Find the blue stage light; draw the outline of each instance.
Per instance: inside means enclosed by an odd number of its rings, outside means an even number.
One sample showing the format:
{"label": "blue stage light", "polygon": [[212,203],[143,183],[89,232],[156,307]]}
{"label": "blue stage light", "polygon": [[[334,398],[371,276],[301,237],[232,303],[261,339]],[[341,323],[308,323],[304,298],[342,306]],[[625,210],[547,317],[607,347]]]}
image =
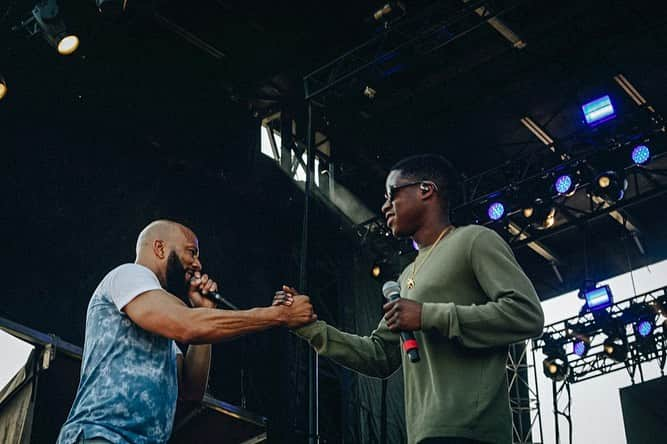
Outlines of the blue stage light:
{"label": "blue stage light", "polygon": [[637,332],[640,336],[645,337],[651,334],[653,330],[653,324],[651,321],[647,320],[643,320],[638,323],[636,328]]}
{"label": "blue stage light", "polygon": [[585,104],[581,107],[584,113],[586,123],[592,126],[606,121],[615,117],[615,112],[609,96],[606,95]]}
{"label": "blue stage light", "polygon": [[577,355],[581,357],[585,356],[588,351],[590,346],[589,345],[586,341],[580,339],[580,340],[575,341],[573,344],[573,352]]}
{"label": "blue stage light", "polygon": [[487,212],[489,218],[492,220],[496,221],[502,218],[505,212],[505,209],[503,204],[499,202],[493,202],[493,203],[489,205]]}
{"label": "blue stage light", "polygon": [[644,145],[637,145],[633,150],[631,155],[632,159],[635,164],[644,164],[649,160],[650,156],[650,151],[648,147]]}
{"label": "blue stage light", "polygon": [[572,177],[568,174],[563,174],[558,177],[555,182],[555,187],[556,191],[560,194],[566,194],[572,191],[573,183]]}
{"label": "blue stage light", "polygon": [[613,297],[610,289],[608,285],[603,286],[584,291],[584,297],[586,301],[587,306],[590,311],[594,311],[602,309],[611,306],[613,303]]}

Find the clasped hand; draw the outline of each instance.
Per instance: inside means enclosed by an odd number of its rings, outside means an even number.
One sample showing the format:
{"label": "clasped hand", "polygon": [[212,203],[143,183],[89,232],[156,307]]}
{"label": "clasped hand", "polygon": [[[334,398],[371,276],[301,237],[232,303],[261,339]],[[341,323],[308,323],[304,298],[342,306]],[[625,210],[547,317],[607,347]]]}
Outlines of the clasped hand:
{"label": "clasped hand", "polygon": [[286,310],[287,316],[286,325],[291,329],[297,328],[311,323],[317,320],[317,315],[314,313],[312,305],[308,296],[300,294],[297,290],[291,287],[283,285],[282,290],[276,292],[271,306],[283,306],[289,308]]}
{"label": "clasped hand", "polygon": [[[387,303],[382,307],[385,313],[384,318],[389,329],[394,332],[401,331],[412,331],[421,329],[421,322],[422,304],[418,302],[406,299],[399,299]],[[283,305],[290,306],[297,303],[297,298],[305,298],[309,301],[307,296],[300,295],[296,289],[288,286],[283,286],[283,290],[275,293],[272,306]]]}

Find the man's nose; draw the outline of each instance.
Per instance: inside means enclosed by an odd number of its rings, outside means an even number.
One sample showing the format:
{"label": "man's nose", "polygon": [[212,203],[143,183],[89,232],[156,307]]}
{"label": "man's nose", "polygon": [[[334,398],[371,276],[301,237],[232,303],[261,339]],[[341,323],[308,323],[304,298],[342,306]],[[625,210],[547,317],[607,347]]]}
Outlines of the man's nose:
{"label": "man's nose", "polygon": [[381,212],[384,216],[391,208],[391,201],[390,203],[389,199],[385,199],[385,200],[382,206],[381,207]]}

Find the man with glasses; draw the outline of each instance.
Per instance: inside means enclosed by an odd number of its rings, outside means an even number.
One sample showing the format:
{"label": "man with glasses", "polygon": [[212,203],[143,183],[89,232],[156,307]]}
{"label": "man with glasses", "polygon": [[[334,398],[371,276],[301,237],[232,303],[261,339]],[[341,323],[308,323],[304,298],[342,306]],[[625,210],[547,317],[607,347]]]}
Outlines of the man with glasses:
{"label": "man with glasses", "polygon": [[[387,378],[403,364],[407,434],[409,444],[462,443],[511,443],[511,419],[505,369],[508,345],[541,334],[544,320],[540,304],[533,286],[516,261],[510,248],[498,234],[489,229],[475,225],[455,227],[450,222],[449,211],[456,175],[449,162],[441,156],[428,154],[406,158],[393,166],[386,180],[386,193],[382,211],[389,228],[395,237],[411,237],[419,246],[419,253],[414,262],[405,268],[399,278],[401,298],[383,305],[384,315],[375,331],[364,337],[342,332],[320,320],[294,331],[305,339],[322,355],[366,375]],[[419,343],[421,358],[420,362],[411,362],[401,351],[399,331],[412,331]],[[290,304],[299,292],[290,288],[275,295],[274,304]]]}

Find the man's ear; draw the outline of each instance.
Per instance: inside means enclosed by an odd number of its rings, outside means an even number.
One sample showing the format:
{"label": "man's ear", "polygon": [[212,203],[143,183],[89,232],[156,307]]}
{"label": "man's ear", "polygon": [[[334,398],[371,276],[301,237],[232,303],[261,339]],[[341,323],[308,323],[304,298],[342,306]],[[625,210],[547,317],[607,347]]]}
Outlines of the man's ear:
{"label": "man's ear", "polygon": [[424,200],[428,199],[433,195],[435,191],[435,187],[431,184],[427,183],[424,183],[420,184],[419,188],[421,192],[421,199]]}
{"label": "man's ear", "polygon": [[166,251],[165,244],[163,240],[154,240],[153,245],[153,251],[156,257],[160,259],[164,259],[166,256]]}

